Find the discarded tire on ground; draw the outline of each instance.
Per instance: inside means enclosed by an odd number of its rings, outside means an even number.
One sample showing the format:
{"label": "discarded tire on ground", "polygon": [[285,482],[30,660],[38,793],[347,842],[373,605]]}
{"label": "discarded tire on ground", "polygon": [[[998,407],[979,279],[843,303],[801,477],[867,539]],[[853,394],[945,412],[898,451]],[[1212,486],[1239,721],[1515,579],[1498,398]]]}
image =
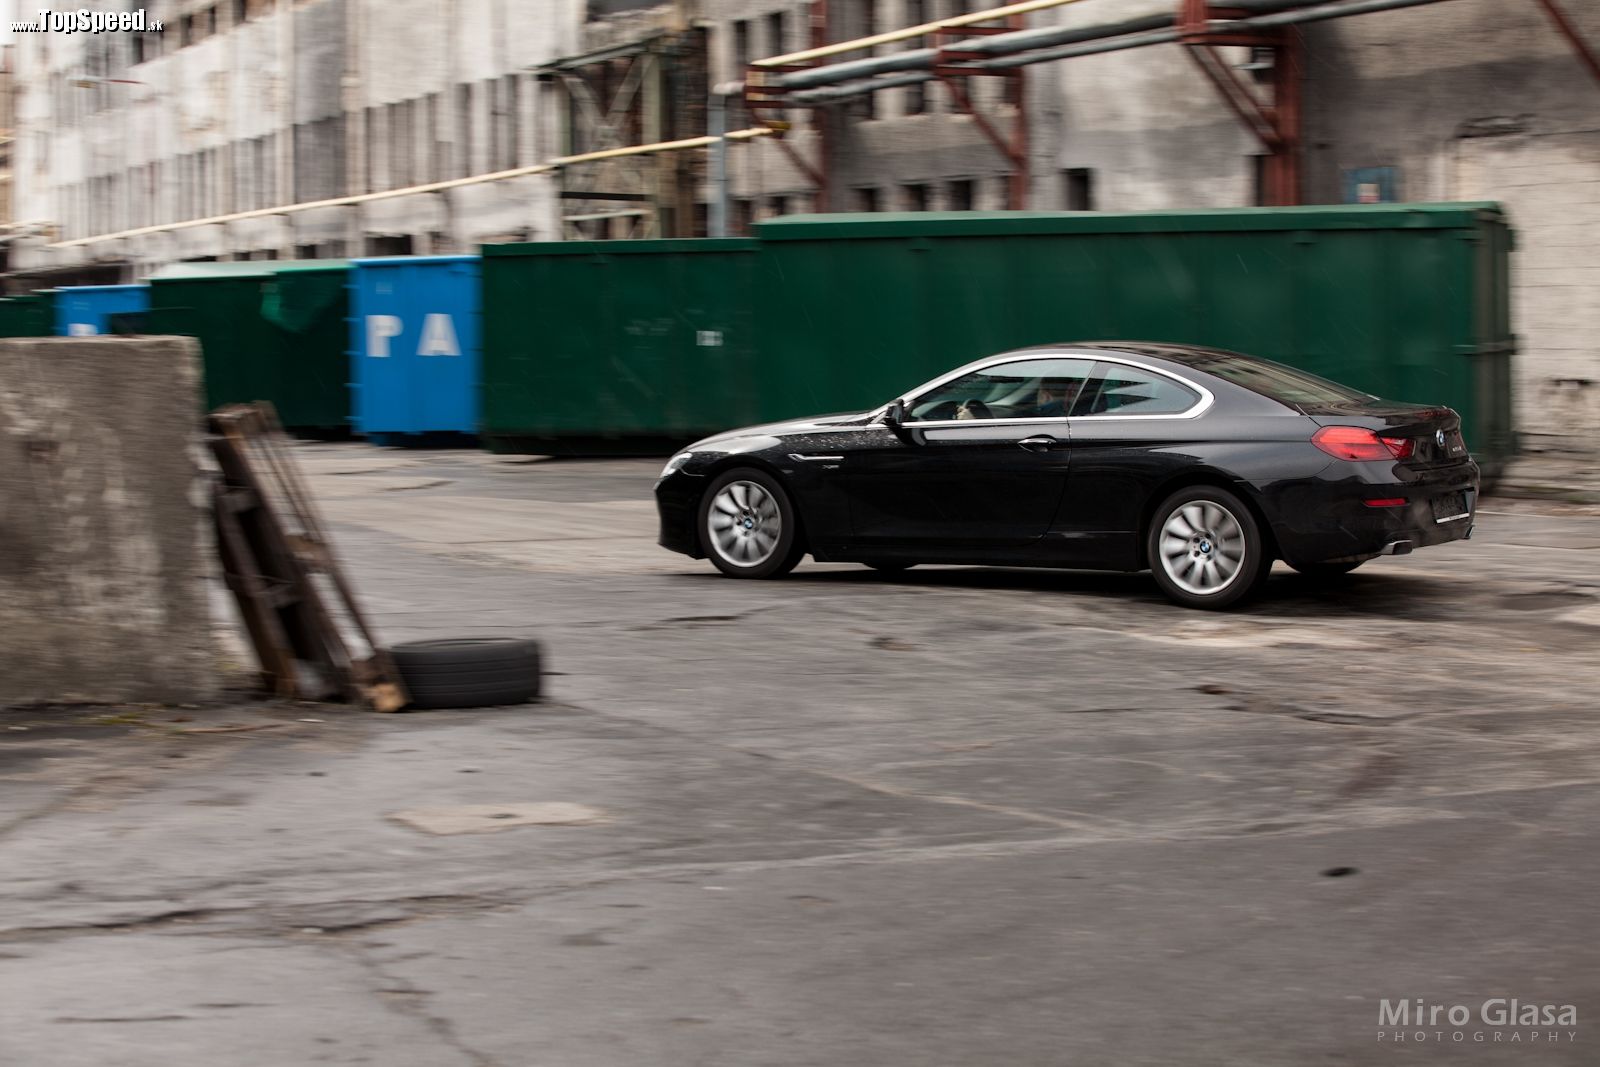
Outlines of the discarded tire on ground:
{"label": "discarded tire on ground", "polygon": [[461,638],[407,642],[391,647],[388,651],[411,697],[410,707],[425,709],[460,708],[523,704],[538,699],[541,689],[541,656],[539,643],[529,639],[499,638]]}

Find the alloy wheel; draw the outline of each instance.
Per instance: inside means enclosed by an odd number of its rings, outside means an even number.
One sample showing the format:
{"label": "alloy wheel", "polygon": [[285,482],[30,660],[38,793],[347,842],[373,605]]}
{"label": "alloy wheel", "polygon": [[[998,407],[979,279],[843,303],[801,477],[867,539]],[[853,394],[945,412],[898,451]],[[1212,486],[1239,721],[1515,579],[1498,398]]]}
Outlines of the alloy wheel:
{"label": "alloy wheel", "polygon": [[777,549],[782,532],[782,516],[776,500],[760,485],[752,481],[739,480],[728,483],[716,493],[708,513],[707,522],[715,550],[725,561],[740,567],[755,567],[767,561]]}
{"label": "alloy wheel", "polygon": [[1169,579],[1181,589],[1196,596],[1213,596],[1228,588],[1240,575],[1245,565],[1248,548],[1243,527],[1233,512],[1214,500],[1196,500],[1182,504],[1169,514],[1162,528],[1158,546],[1161,566]]}

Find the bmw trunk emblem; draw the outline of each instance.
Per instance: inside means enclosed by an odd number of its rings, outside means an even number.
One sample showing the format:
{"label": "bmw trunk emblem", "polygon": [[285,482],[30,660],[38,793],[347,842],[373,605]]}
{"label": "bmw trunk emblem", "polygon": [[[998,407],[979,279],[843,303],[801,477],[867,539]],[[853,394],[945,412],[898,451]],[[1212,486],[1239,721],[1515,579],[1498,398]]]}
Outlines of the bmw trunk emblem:
{"label": "bmw trunk emblem", "polygon": [[1436,431],[1435,437],[1437,445],[1442,448],[1445,444],[1446,436],[1443,430],[1440,429]]}

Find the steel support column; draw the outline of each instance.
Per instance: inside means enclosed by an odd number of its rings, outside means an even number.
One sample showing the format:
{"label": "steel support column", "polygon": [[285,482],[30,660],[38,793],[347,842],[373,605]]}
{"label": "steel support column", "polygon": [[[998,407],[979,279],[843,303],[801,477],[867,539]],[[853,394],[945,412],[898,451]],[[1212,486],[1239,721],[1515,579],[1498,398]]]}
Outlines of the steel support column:
{"label": "steel support column", "polygon": [[[1303,39],[1296,26],[1236,33],[1209,33],[1212,17],[1227,19],[1243,17],[1248,13],[1223,7],[1213,8],[1208,0],[1180,0],[1178,26],[1183,43],[1203,74],[1211,81],[1228,105],[1258,139],[1267,155],[1264,179],[1264,199],[1269,206],[1295,205],[1301,202]],[[1268,101],[1217,50],[1228,45],[1270,50],[1273,58]]]}

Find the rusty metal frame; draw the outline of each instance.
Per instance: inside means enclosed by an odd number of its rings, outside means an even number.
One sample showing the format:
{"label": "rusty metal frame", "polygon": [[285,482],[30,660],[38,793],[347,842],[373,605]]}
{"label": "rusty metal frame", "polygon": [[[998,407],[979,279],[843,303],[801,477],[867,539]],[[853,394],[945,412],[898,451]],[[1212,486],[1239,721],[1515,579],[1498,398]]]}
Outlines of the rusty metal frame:
{"label": "rusty metal frame", "polygon": [[1546,12],[1558,30],[1572,46],[1581,61],[1595,78],[1600,82],[1600,59],[1555,0],[1536,0]]}
{"label": "rusty metal frame", "polygon": [[[812,163],[784,136],[791,128],[787,120],[767,118],[767,113],[786,111],[797,106],[783,98],[781,93],[771,94],[766,91],[766,78],[811,68],[812,63],[799,63],[760,67],[751,62],[742,73],[744,106],[752,118],[777,131],[776,143],[785,156],[813,187],[814,211],[829,212],[831,200],[829,181],[832,150],[830,126],[831,118],[825,108],[810,108],[810,126],[817,139],[817,161]],[[812,48],[825,47],[829,42],[829,0],[812,0],[810,11]]]}
{"label": "rusty metal frame", "polygon": [[[264,685],[279,697],[320,701],[334,694],[381,711],[398,711],[410,700],[391,658],[379,645],[335,559],[328,535],[289,451],[287,440],[270,403],[225,407],[210,415],[208,443],[221,471],[214,492],[214,514],[225,581],[235,597],[260,660]],[[349,638],[358,638],[368,649],[366,656],[354,654]],[[318,577],[325,578],[331,597],[319,589]]]}
{"label": "rusty metal frame", "polygon": [[[1008,207],[1018,211],[1027,207],[1029,189],[1029,149],[1025,95],[1025,75],[1022,67],[999,71],[982,70],[959,64],[985,59],[985,54],[949,48],[946,40],[1009,33],[1026,28],[1023,15],[1007,15],[1004,26],[981,26],[941,27],[934,32],[935,55],[932,70],[937,79],[947,87],[958,110],[972,118],[974,125],[1010,164],[1007,192]],[[1002,134],[988,117],[978,110],[963,80],[974,75],[1005,78],[1007,101],[1015,108],[1010,138]]]}
{"label": "rusty metal frame", "polygon": [[[1303,97],[1304,43],[1300,30],[1293,26],[1262,32],[1210,33],[1211,19],[1243,18],[1249,13],[1225,7],[1212,7],[1210,0],[1180,0],[1177,22],[1186,51],[1229,106],[1261,144],[1267,155],[1263,195],[1268,206],[1286,206],[1302,203]],[[1264,100],[1217,50],[1225,45],[1272,49],[1274,60],[1269,100]]]}

